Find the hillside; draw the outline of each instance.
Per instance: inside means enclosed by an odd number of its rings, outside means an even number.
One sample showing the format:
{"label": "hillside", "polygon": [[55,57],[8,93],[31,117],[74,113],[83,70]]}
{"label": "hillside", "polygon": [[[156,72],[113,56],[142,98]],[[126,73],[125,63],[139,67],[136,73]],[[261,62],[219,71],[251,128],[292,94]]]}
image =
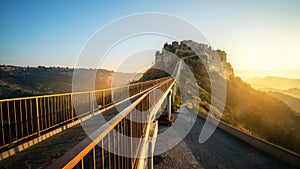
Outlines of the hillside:
{"label": "hillside", "polygon": [[294,97],[284,94],[277,92],[267,91],[269,92],[265,92],[269,95],[280,100],[286,104],[291,108],[297,112],[299,116],[300,114],[300,99],[295,97]]}
{"label": "hillside", "polygon": [[[226,104],[222,119],[223,121],[251,134],[296,152],[300,153],[300,117],[296,115],[297,113],[284,103],[281,101],[261,91],[253,89],[251,86],[243,81],[238,77],[234,75],[232,67],[226,60],[226,55],[225,51],[218,50],[214,51],[205,45],[202,44],[192,43],[202,50],[203,55],[200,57],[219,57],[225,68],[226,76],[222,78],[226,78],[227,88]],[[203,63],[199,58],[194,56],[195,54],[190,48],[185,45],[185,42],[174,42],[171,44],[165,44],[161,53],[159,53],[163,59],[156,58],[155,64],[159,64],[166,65],[170,67],[175,67],[174,63],[172,64],[165,62],[161,64],[162,60],[167,60],[168,55],[166,51],[174,53],[180,58],[186,58],[183,60],[193,73],[197,81],[199,93],[200,94],[199,99],[200,104],[198,108],[202,113],[207,113],[209,109],[216,109],[210,105],[211,93],[210,80],[208,76],[208,70],[216,76],[220,74],[213,69],[206,70]],[[150,69],[149,72],[153,72],[143,75],[153,77],[154,71],[156,75],[162,70]],[[187,78],[183,80],[186,84],[191,83],[190,79]],[[293,81],[293,85],[298,85],[298,80]],[[218,116],[221,114],[215,113],[214,116]],[[142,77],[145,79],[151,79],[148,77]],[[217,56],[213,53],[218,53]]]}
{"label": "hillside", "polygon": [[[46,67],[42,66],[36,67],[21,67],[6,65],[0,65],[0,99],[22,97],[41,95],[50,94],[65,93],[72,92],[72,79],[74,70],[73,68],[51,67]],[[111,71],[100,69],[76,69],[76,72],[81,74],[83,79],[92,77],[96,74],[95,81],[95,89],[100,89],[107,88],[111,87],[111,82],[115,74],[113,71]],[[132,78],[132,74],[126,73],[117,73],[118,75],[119,81],[123,81]],[[83,86],[81,91],[89,90]]]}

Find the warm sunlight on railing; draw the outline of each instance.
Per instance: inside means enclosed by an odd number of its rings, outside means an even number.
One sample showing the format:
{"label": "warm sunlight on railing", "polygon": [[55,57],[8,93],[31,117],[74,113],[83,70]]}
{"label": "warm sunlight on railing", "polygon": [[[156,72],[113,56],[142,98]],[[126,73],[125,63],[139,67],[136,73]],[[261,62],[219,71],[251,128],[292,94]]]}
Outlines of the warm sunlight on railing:
{"label": "warm sunlight on railing", "polygon": [[[145,140],[141,138],[146,137],[147,127],[149,127],[152,117],[156,111],[155,106],[161,99],[164,100],[162,93],[166,93],[171,90],[175,82],[174,78],[163,79],[165,80],[144,94],[128,107],[122,111],[107,123],[109,125],[104,125],[94,132],[90,137],[84,140],[62,157],[56,161],[50,166],[47,168],[93,168],[137,168],[139,158],[141,158],[141,150]],[[159,90],[163,92],[159,94],[155,92]],[[128,137],[121,137],[126,136]]]}
{"label": "warm sunlight on railing", "polygon": [[[10,147],[10,145],[32,137],[39,136],[44,132],[61,125],[75,120],[81,117],[92,113],[108,106],[114,105],[122,100],[142,93],[152,88],[156,85],[164,81],[167,78],[162,78],[160,79],[128,85],[115,88],[83,92],[59,94],[31,97],[17,98],[0,100],[0,115],[1,127],[0,136],[1,134],[0,143],[0,149]],[[83,99],[87,102],[79,104],[86,104],[79,106],[82,109],[77,111],[82,113],[75,113],[74,102],[79,99]],[[116,96],[117,100],[112,99],[112,93]]]}

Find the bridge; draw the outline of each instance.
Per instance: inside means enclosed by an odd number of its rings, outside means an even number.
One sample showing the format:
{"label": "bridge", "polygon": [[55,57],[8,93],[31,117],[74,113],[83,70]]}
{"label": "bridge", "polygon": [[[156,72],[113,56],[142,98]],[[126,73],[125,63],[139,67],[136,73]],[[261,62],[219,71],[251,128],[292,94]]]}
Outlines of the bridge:
{"label": "bridge", "polygon": [[[162,154],[154,157],[155,145],[158,133],[164,132],[169,126],[158,125],[157,118],[160,114],[163,103],[167,103],[166,112],[171,119],[171,105],[176,93],[176,81],[182,69],[182,59],[177,64],[172,76],[164,78],[107,89],[92,91],[10,99],[0,100],[1,129],[0,134],[0,147],[1,151],[0,160],[0,168],[134,168],[234,168],[288,168],[299,167],[299,155],[293,152],[254,137],[250,136],[227,124],[221,122],[212,138],[204,144],[200,145],[197,140],[206,115],[196,111],[197,120],[190,133],[177,146]],[[175,120],[179,113],[183,113],[187,123],[190,115],[196,113],[183,105],[178,112],[174,112]],[[243,156],[245,159],[238,158]]]}

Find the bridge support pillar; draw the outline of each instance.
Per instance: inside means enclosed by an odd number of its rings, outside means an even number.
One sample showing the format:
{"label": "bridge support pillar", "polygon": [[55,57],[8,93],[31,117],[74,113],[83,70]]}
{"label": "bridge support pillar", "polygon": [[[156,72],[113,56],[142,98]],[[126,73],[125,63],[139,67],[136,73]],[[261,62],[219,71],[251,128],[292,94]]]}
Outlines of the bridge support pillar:
{"label": "bridge support pillar", "polygon": [[176,86],[177,88],[176,84],[177,83],[175,83],[172,89],[172,98],[173,100],[171,101],[175,101],[176,89],[177,89]]}
{"label": "bridge support pillar", "polygon": [[168,120],[171,120],[171,116],[172,106],[172,91],[171,89],[168,95],[167,100],[168,104],[167,102],[168,109],[167,107],[168,111],[167,109],[168,113]]}

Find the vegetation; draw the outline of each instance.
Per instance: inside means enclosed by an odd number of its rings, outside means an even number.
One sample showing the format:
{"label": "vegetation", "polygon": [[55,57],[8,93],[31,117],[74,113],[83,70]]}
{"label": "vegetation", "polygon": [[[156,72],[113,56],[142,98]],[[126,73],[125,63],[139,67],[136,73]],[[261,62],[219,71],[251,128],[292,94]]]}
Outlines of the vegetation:
{"label": "vegetation", "polygon": [[[52,67],[46,67],[42,66],[36,67],[21,67],[5,65],[0,65],[0,99],[32,96],[50,94],[63,93],[67,93],[72,91],[72,81],[73,73],[74,69],[70,68]],[[78,72],[82,73],[84,79],[85,78],[93,76],[96,70],[95,89],[108,88],[111,84],[112,77],[114,73],[110,71],[99,69],[100,70],[88,69],[77,69]]]}
{"label": "vegetation", "polygon": [[300,98],[298,98],[277,92],[267,91],[269,92],[265,92],[269,95],[279,100],[280,100],[286,104],[291,108],[297,112],[299,116],[300,114]]}
{"label": "vegetation", "polygon": [[174,101],[172,103],[172,112],[174,112],[178,110],[180,108],[181,102],[181,100],[180,93],[179,88],[174,98]]}
{"label": "vegetation", "polygon": [[165,72],[154,68],[149,68],[151,69],[148,69],[138,81],[138,82],[142,82],[154,79],[162,78],[165,77],[170,76],[169,74]]}
{"label": "vegetation", "polygon": [[291,150],[300,153],[299,141],[300,143],[300,120],[299,116],[296,116],[296,112],[289,107],[281,101],[270,96],[263,92],[252,89],[249,85],[240,80],[240,79],[236,77],[231,80],[227,82],[227,99],[226,106],[228,109],[224,112],[223,119],[226,122],[249,132],[264,139],[287,148]]}

